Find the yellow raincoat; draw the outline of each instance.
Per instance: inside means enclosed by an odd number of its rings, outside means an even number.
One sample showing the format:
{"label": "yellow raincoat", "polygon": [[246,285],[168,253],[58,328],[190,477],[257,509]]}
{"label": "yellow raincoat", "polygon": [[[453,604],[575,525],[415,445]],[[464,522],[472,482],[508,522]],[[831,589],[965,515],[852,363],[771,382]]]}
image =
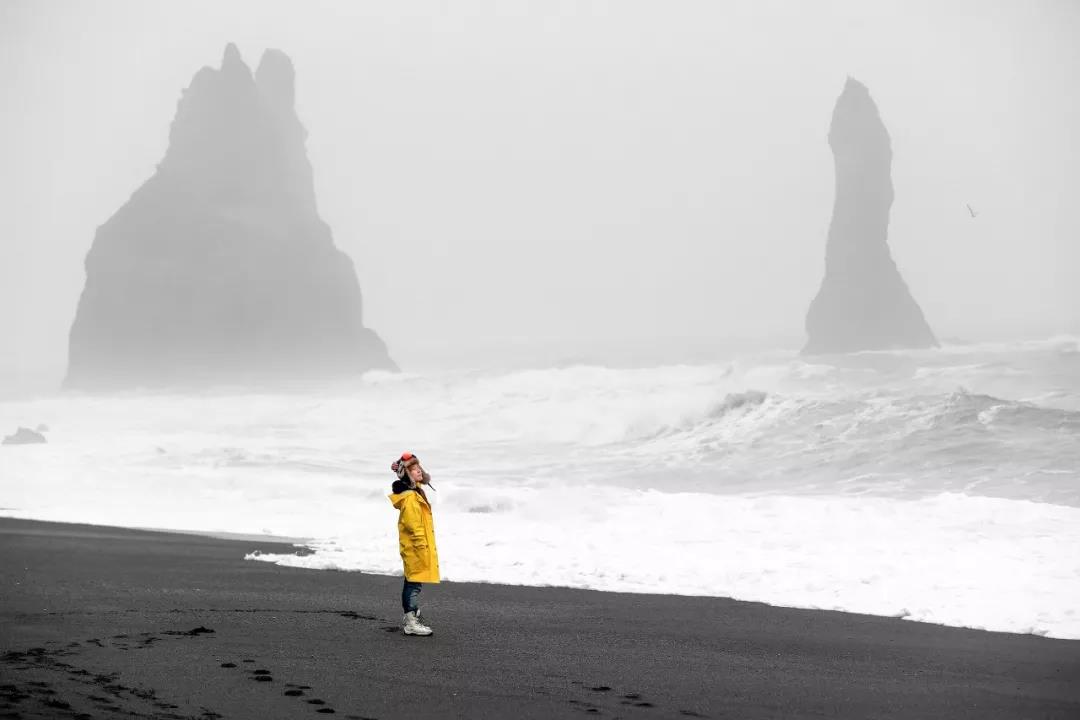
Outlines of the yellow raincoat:
{"label": "yellow raincoat", "polygon": [[392,505],[400,511],[398,523],[400,555],[403,561],[405,577],[409,582],[434,583],[440,582],[438,558],[435,540],[433,517],[430,504],[418,493],[411,490],[389,495]]}

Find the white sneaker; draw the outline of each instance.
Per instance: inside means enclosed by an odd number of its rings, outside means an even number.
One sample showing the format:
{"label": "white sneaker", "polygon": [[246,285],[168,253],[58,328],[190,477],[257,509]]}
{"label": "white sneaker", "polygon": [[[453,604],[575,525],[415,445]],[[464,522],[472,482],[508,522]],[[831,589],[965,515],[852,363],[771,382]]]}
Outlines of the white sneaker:
{"label": "white sneaker", "polygon": [[403,633],[407,635],[428,636],[432,634],[432,629],[420,622],[418,615],[418,610],[404,615],[403,620]]}

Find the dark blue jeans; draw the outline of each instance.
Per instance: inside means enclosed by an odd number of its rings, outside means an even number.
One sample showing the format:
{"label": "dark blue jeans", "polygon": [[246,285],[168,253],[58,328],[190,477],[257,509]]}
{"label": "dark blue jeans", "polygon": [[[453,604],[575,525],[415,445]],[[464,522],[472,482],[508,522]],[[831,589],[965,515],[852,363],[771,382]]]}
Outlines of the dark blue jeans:
{"label": "dark blue jeans", "polygon": [[402,605],[404,613],[415,612],[418,608],[417,599],[422,589],[422,583],[416,582],[411,582],[404,578],[404,583],[402,593]]}

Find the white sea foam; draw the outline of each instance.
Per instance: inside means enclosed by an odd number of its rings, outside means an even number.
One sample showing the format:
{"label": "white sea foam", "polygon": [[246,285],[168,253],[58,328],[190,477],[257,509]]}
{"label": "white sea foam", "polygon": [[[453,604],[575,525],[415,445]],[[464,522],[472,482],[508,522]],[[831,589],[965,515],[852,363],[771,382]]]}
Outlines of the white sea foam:
{"label": "white sea foam", "polygon": [[[708,494],[618,490],[600,487],[508,491],[463,490],[449,484],[436,509],[441,565],[445,577],[452,580],[586,588],[615,591],[721,596],[787,606],[841,610],[983,629],[1080,639],[1080,508],[949,494],[915,500],[820,497],[727,497]],[[314,555],[255,555],[251,558],[299,567],[401,574],[394,529],[387,521],[387,506],[366,503],[340,534],[313,543]]]}
{"label": "white sea foam", "polygon": [[808,359],[777,353],[715,365],[625,369],[582,366],[509,372],[371,373],[355,384],[286,393],[220,391],[198,394],[64,395],[0,403],[0,431],[47,423],[49,444],[0,448],[0,514],[50,520],[310,538],[316,554],[261,559],[317,567],[399,572],[392,507],[387,502],[389,460],[406,448],[419,453],[435,476],[435,501],[443,570],[453,579],[664,593],[721,595],[787,605],[844,609],[957,625],[1080,638],[1074,607],[1080,607],[1080,367],[1068,338],[1039,343]]}

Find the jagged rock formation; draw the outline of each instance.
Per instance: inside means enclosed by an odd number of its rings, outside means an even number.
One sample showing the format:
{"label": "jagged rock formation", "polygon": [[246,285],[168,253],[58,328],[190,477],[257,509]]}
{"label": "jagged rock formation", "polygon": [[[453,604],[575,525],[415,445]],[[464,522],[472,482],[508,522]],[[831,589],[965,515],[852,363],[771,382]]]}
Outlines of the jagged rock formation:
{"label": "jagged rock formation", "polygon": [[922,313],[892,259],[887,242],[889,214],[893,199],[890,138],[866,87],[850,77],[835,106],[828,138],[835,157],[836,194],[827,243],[825,277],[808,311],[806,326],[809,338],[803,354],[835,353],[894,348],[918,348],[938,345]]}
{"label": "jagged rock formation", "polygon": [[170,132],[168,149],[156,172],[98,231],[85,262],[87,279],[70,334],[67,388],[94,388],[260,382],[355,374],[373,368],[396,369],[381,339],[362,323],[362,297],[351,260],[334,246],[331,231],[317,213],[312,173],[305,148],[306,133],[294,110],[294,73],[291,61],[282,51],[267,50],[253,76],[232,43],[226,48],[220,71],[204,66],[182,94]]}

